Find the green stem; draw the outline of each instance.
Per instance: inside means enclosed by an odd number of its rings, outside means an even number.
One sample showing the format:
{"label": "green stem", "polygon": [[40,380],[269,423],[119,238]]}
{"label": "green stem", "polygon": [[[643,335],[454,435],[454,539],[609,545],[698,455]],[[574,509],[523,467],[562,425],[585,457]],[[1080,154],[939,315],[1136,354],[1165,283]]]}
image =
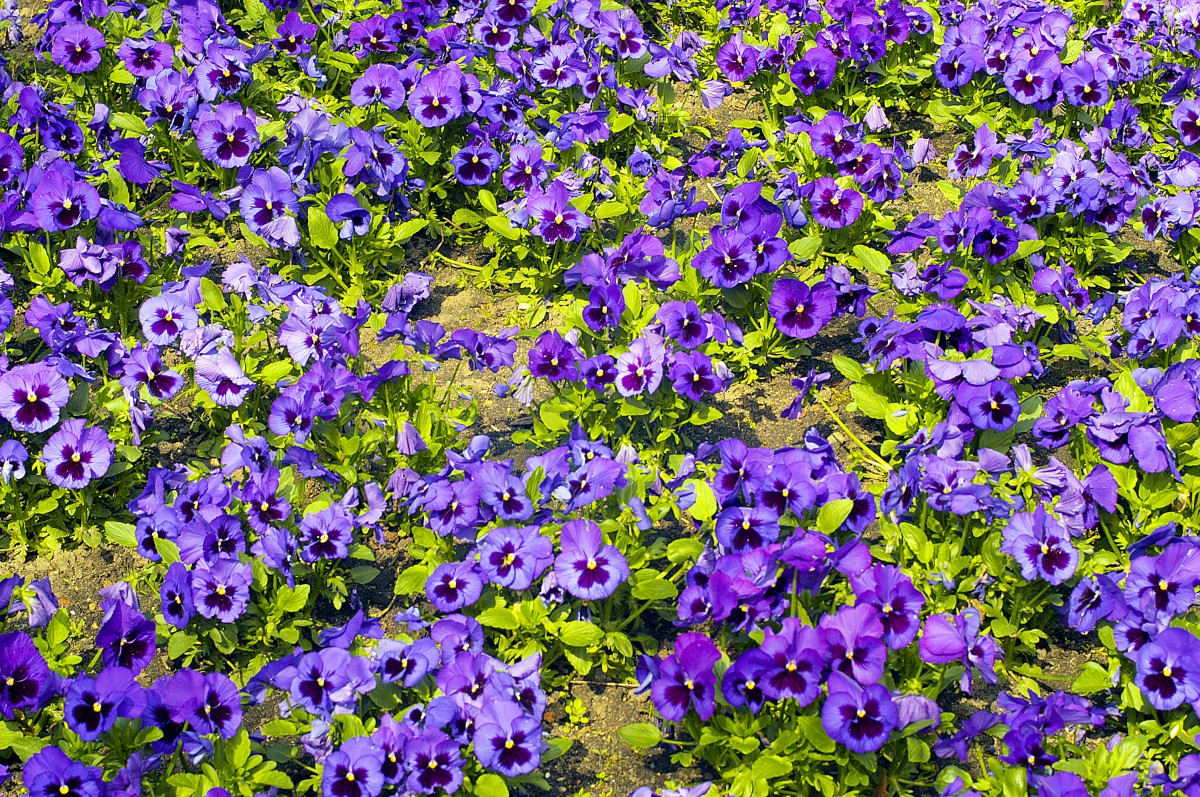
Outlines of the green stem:
{"label": "green stem", "polygon": [[847,435],[877,464],[887,472],[892,471],[892,466],[867,445],[842,421],[840,417],[833,409],[818,393],[814,392],[812,396],[826,411],[843,432]]}

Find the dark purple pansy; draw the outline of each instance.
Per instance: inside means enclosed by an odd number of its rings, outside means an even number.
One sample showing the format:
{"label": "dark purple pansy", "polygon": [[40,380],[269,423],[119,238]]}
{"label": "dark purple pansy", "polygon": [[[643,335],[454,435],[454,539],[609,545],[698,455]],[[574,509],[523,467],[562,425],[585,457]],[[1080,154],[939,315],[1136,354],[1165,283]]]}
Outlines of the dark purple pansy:
{"label": "dark purple pansy", "polygon": [[790,337],[805,339],[813,337],[819,333],[832,318],[837,308],[837,292],[826,282],[822,282],[813,287],[800,280],[787,278],[776,280],[767,307],[779,330]]}
{"label": "dark purple pansy", "polygon": [[562,551],[554,561],[554,571],[559,583],[572,595],[585,600],[600,600],[613,594],[617,587],[629,577],[629,568],[625,558],[615,546],[604,543],[601,531],[597,524],[589,520],[572,520],[563,525],[561,533]]}
{"label": "dark purple pansy", "polygon": [[861,754],[878,750],[888,739],[899,720],[897,709],[888,690],[880,684],[873,684],[863,687],[842,672],[834,672],[829,678],[829,695],[822,709],[822,724],[829,736],[852,751]]}
{"label": "dark purple pansy", "polygon": [[56,433],[47,441],[41,456],[47,478],[56,486],[72,489],[80,489],[106,474],[112,462],[114,447],[105,430],[95,427],[86,427],[84,418],[75,418],[64,422]]}
{"label": "dark purple pansy", "polygon": [[106,41],[101,32],[87,25],[71,24],[59,28],[53,37],[50,47],[50,51],[54,62],[73,75],[92,71],[100,65]]}
{"label": "dark purple pansy", "polygon": [[721,653],[709,638],[699,633],[685,633],[676,638],[674,652],[659,665],[659,671],[652,684],[651,695],[655,707],[665,719],[675,722],[681,722],[690,710],[694,710],[701,720],[707,720],[714,714],[717,682],[713,667],[721,658]]}

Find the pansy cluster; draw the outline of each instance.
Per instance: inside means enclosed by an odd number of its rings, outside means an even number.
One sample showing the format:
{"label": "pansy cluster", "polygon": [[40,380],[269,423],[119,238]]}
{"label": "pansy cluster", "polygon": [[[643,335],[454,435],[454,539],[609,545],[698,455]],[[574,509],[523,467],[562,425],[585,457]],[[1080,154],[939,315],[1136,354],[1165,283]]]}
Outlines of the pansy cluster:
{"label": "pansy cluster", "polygon": [[[544,773],[569,746],[549,707],[596,672],[644,697],[621,739],[668,753],[674,770],[636,795],[889,794],[1125,796],[1196,791],[1200,697],[1197,627],[1200,374],[1196,364],[1200,81],[1194,65],[1200,14],[1193,0],[860,2],[845,0],[465,0],[368,1],[50,0],[32,19],[38,35],[0,66],[0,513],[18,574],[0,581],[0,768],[36,795],[74,795],[469,794],[498,797],[551,787]],[[24,557],[104,542],[129,549],[134,571],[110,574],[93,610],[62,592],[62,572]],[[29,31],[15,2],[0,10],[10,46]]]}

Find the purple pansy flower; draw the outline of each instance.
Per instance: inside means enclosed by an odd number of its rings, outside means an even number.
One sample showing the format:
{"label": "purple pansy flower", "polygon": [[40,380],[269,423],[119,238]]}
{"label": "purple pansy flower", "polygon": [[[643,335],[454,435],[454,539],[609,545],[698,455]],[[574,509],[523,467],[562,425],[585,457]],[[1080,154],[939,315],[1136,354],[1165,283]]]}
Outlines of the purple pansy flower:
{"label": "purple pansy flower", "polygon": [[57,486],[69,489],[80,489],[106,474],[112,462],[114,447],[105,430],[94,427],[86,427],[84,419],[76,418],[64,422],[57,432],[47,441],[41,456],[49,481]]}
{"label": "purple pansy flower", "polygon": [[675,722],[681,722],[690,710],[694,709],[701,720],[707,720],[714,714],[717,682],[713,667],[721,658],[721,653],[707,636],[697,633],[684,633],[676,639],[674,652],[659,665],[659,671],[652,684],[651,695],[654,705],[665,719]]}
{"label": "purple pansy flower", "polygon": [[822,709],[822,724],[829,736],[852,751],[861,754],[875,751],[882,747],[899,721],[898,711],[888,690],[880,684],[873,683],[864,687],[842,672],[834,672],[829,678],[829,695]]}
{"label": "purple pansy flower", "polygon": [[60,413],[70,397],[70,386],[57,371],[42,363],[15,366],[0,377],[0,413],[17,431],[36,432],[46,431],[58,423]]}
{"label": "purple pansy flower", "polygon": [[572,520],[563,525],[561,532],[562,551],[554,561],[554,571],[559,583],[571,594],[584,600],[600,600],[613,594],[617,587],[629,577],[629,568],[625,558],[615,546],[604,543],[600,526],[589,520]]}

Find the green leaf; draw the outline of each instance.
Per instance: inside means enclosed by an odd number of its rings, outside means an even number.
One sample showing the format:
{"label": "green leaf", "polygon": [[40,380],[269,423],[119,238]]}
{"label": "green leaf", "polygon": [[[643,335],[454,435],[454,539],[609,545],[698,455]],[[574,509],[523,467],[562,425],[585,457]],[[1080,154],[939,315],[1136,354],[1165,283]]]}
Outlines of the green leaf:
{"label": "green leaf", "polygon": [[337,226],[331,221],[323,208],[317,205],[312,205],[308,211],[308,228],[310,240],[318,249],[331,250],[339,244],[339,234]]}
{"label": "green leaf", "polygon": [[273,386],[282,379],[290,375],[292,371],[292,364],[289,359],[272,361],[266,365],[258,375],[258,380],[265,385]]}
{"label": "green leaf", "polygon": [[423,592],[425,583],[430,573],[430,567],[423,565],[415,565],[405,569],[397,578],[394,587],[394,595],[415,595]]}
{"label": "green leaf", "polygon": [[171,540],[164,538],[154,538],[154,546],[157,552],[160,556],[163,564],[168,565],[181,561],[180,550],[178,544]]}
{"label": "green leaf", "polygon": [[197,637],[182,631],[177,631],[171,635],[168,645],[168,656],[172,659],[177,659],[186,653],[197,641]]}
{"label": "green leaf", "polygon": [[691,538],[673,540],[667,547],[667,558],[673,564],[695,560],[702,554],[704,547],[700,541]]}
{"label": "green leaf", "polygon": [[795,260],[801,262],[810,260],[822,251],[824,247],[824,241],[822,237],[818,236],[809,236],[793,241],[789,246],[789,250]]}
{"label": "green leaf", "polygon": [[294,588],[283,586],[276,592],[275,603],[276,607],[284,613],[292,613],[302,611],[307,605],[311,589],[309,584],[300,584]]}
{"label": "green leaf", "polygon": [[1066,65],[1071,64],[1081,56],[1085,48],[1085,41],[1076,39],[1068,42],[1059,60],[1061,64]]}
{"label": "green leaf", "polygon": [[777,755],[761,755],[756,758],[752,766],[751,773],[754,779],[768,780],[784,776],[792,772],[792,764],[787,760]]}
{"label": "green leaf", "polygon": [[742,178],[748,177],[758,162],[761,155],[761,150],[754,148],[750,148],[740,158],[736,168],[738,176]]}
{"label": "green leaf", "polygon": [[545,740],[549,748],[548,750],[544,751],[541,760],[543,764],[547,763],[563,756],[573,746],[573,740],[559,737],[555,737]]}
{"label": "green leaf", "polygon": [[480,205],[491,214],[498,214],[498,207],[496,199],[493,193],[487,189],[480,189],[477,195]]}
{"label": "green leaf", "polygon": [[612,120],[609,125],[612,133],[617,133],[629,127],[636,121],[634,117],[628,114],[622,113],[618,113]]}
{"label": "green leaf", "polygon": [[855,255],[863,267],[867,270],[881,276],[885,276],[889,273],[890,267],[890,261],[887,255],[869,247],[862,245],[855,245],[853,249]]}
{"label": "green leaf", "polygon": [[661,577],[641,580],[634,584],[631,591],[632,597],[638,600],[662,600],[674,598],[679,594],[678,588],[673,582]]}
{"label": "green leaf", "polygon": [[1093,661],[1084,662],[1081,673],[1072,684],[1071,691],[1081,695],[1088,695],[1107,691],[1114,688],[1113,674],[1098,663]]}
{"label": "green leaf", "polygon": [[716,421],[723,417],[723,413],[714,407],[707,405],[701,405],[696,410],[685,422],[691,425],[700,426]]}
{"label": "green leaf", "polygon": [[[965,194],[962,188],[948,180],[940,180],[937,184],[938,188],[946,198],[956,205],[960,203]],[[957,123],[957,120],[951,123]]]}
{"label": "green leaf", "polygon": [[396,234],[398,241],[403,242],[408,240],[426,228],[429,223],[427,219],[417,218],[403,222],[398,228]]}
{"label": "green leaf", "polygon": [[871,418],[883,421],[888,416],[890,409],[889,402],[881,395],[865,384],[855,384],[850,386],[850,392],[859,411]]}
{"label": "green leaf", "polygon": [[497,215],[486,217],[485,222],[493,231],[510,240],[517,240],[520,236],[520,231],[513,228],[510,222],[506,217]]}
{"label": "green leaf", "polygon": [[105,524],[105,536],[108,542],[131,548],[136,548],[138,544],[136,536],[136,527],[132,524],[109,520]]}
{"label": "green leaf", "polygon": [[619,415],[622,417],[631,417],[648,415],[652,410],[645,403],[634,399],[626,399],[620,403]]}
{"label": "green leaf", "polygon": [[135,136],[143,136],[148,135],[149,131],[143,119],[133,114],[122,112],[112,112],[109,117],[109,124],[114,128],[135,134]]}
{"label": "green leaf", "polygon": [[599,641],[604,635],[603,631],[593,623],[584,621],[571,621],[562,625],[558,631],[558,635],[563,644],[573,647],[585,647]]}
{"label": "green leaf", "polygon": [[486,627],[508,630],[514,630],[520,627],[519,619],[511,609],[500,607],[493,607],[480,613],[476,618],[480,624]]}
{"label": "green leaf", "polygon": [[820,717],[808,715],[797,718],[798,731],[805,740],[820,752],[825,753],[832,753],[836,748],[836,743],[829,737],[822,724]]}
{"label": "green leaf", "polygon": [[715,495],[705,479],[690,479],[685,483],[692,487],[696,499],[688,511],[694,519],[701,521],[708,520],[716,514],[717,506]]}
{"label": "green leaf", "polygon": [[500,776],[492,773],[485,773],[475,780],[473,792],[478,797],[508,797],[509,791],[506,783]]}
{"label": "green leaf", "polygon": [[835,368],[846,378],[853,382],[861,382],[866,375],[866,371],[862,367],[856,360],[842,355],[833,355],[832,360]]}
{"label": "green leaf", "polygon": [[635,723],[619,728],[618,733],[623,740],[636,750],[645,750],[657,746],[663,739],[661,732],[655,725],[648,723]]}
{"label": "green leaf", "polygon": [[241,769],[246,763],[249,758],[250,752],[250,741],[246,730],[242,729],[231,739],[226,743],[225,752],[226,760],[230,763],[237,769]]}
{"label": "green leaf", "polygon": [[618,217],[625,214],[629,211],[629,207],[620,201],[612,200],[603,203],[597,207],[595,213],[597,218],[603,220]]}
{"label": "green leaf", "polygon": [[819,511],[816,522],[817,531],[824,534],[832,534],[839,530],[853,509],[854,503],[853,499],[844,498],[826,502]]}
{"label": "green leaf", "polygon": [[201,294],[205,306],[210,310],[217,312],[223,311],[228,306],[223,291],[212,280],[207,277],[202,277],[200,281]]}
{"label": "green leaf", "polygon": [[300,734],[304,728],[297,723],[290,720],[271,720],[264,725],[261,732],[268,737],[291,736]]}
{"label": "green leaf", "polygon": [[1044,248],[1045,241],[1038,239],[1030,239],[1019,242],[1017,250],[1014,256],[1019,259],[1024,259]]}
{"label": "green leaf", "polygon": [[286,791],[292,791],[294,787],[294,783],[287,774],[277,769],[263,769],[255,773],[254,777],[254,781],[265,786],[272,787]]}

